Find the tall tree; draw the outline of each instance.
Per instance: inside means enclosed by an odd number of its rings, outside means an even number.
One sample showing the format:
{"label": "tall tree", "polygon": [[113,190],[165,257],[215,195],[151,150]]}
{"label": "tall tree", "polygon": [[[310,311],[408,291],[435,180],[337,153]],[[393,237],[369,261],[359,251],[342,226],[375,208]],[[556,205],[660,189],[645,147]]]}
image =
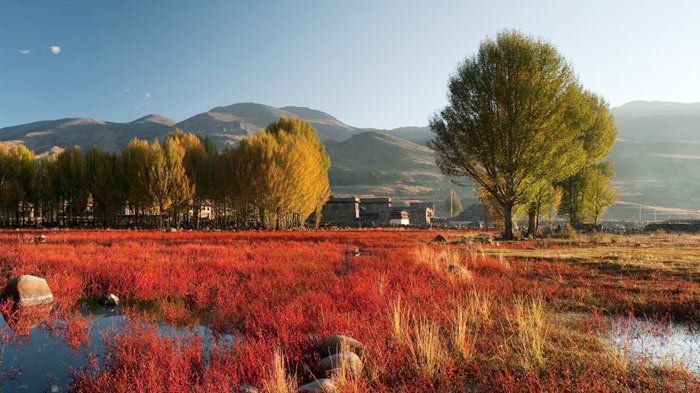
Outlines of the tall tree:
{"label": "tall tree", "polygon": [[32,152],[22,145],[12,145],[0,143],[0,205],[6,214],[6,219],[13,220],[16,225],[21,225],[25,214],[28,210],[28,202],[32,196],[33,188],[33,179],[35,171],[35,159]]}
{"label": "tall tree", "polygon": [[584,194],[584,209],[587,214],[592,220],[593,224],[597,226],[605,211],[617,201],[617,195],[610,183],[609,178],[599,171],[592,169],[587,177]]}
{"label": "tall tree", "polygon": [[[166,139],[162,150],[166,161],[166,171],[169,178],[169,186],[168,193],[173,212],[172,216],[175,224],[176,228],[180,228],[180,217],[183,211],[186,212],[191,204],[195,191],[195,182],[191,180],[187,173],[185,164],[186,153],[186,149],[183,145],[183,140],[186,141],[189,139],[179,139],[170,137]],[[196,176],[195,172],[192,176]]]}
{"label": "tall tree", "polygon": [[457,195],[454,191],[449,191],[448,196],[444,202],[444,206],[445,210],[449,215],[451,217],[456,217],[462,212],[463,208],[461,201]]}
{"label": "tall tree", "polygon": [[579,104],[576,99],[581,89],[569,65],[551,44],[513,31],[503,31],[494,38],[483,41],[477,54],[466,59],[459,67],[456,75],[449,80],[448,105],[429,122],[436,138],[430,144],[436,152],[436,162],[445,174],[455,176],[468,176],[481,186],[504,211],[504,238],[513,239],[512,215],[514,207],[526,203],[528,190],[542,180],[556,182],[571,176],[585,163],[583,130],[567,122],[567,111]]}
{"label": "tall tree", "polygon": [[540,235],[540,222],[542,218],[547,218],[551,221],[556,215],[559,209],[563,192],[561,188],[553,185],[548,182],[544,181],[532,188],[527,210],[528,220],[528,235],[535,237]]}
{"label": "tall tree", "polygon": [[590,92],[580,92],[576,98],[581,104],[576,106],[571,106],[567,114],[567,119],[573,127],[578,127],[584,130],[582,137],[584,145],[585,157],[585,163],[576,173],[560,182],[564,192],[561,209],[563,214],[567,215],[571,224],[575,226],[582,222],[585,214],[584,195],[589,176],[595,171],[611,179],[613,172],[612,162],[601,162],[606,157],[613,145],[617,135],[615,124],[606,102],[601,98]]}
{"label": "tall tree", "polygon": [[86,157],[88,189],[92,198],[93,204],[93,209],[96,221],[99,220],[104,226],[111,226],[115,225],[117,209],[121,204],[123,197],[123,186],[122,167],[117,156],[111,153],[96,148],[92,148],[88,153]]}
{"label": "tall tree", "polygon": [[148,142],[144,140],[134,139],[122,150],[122,161],[121,159],[123,173],[126,180],[125,192],[126,200],[130,208],[133,212],[136,218],[136,225],[141,225],[140,216],[148,209],[153,208],[153,201],[149,187],[150,169],[152,165],[152,157],[151,148]]}
{"label": "tall tree", "polygon": [[58,154],[56,159],[54,177],[55,191],[59,197],[61,206],[63,213],[73,226],[77,224],[79,218],[84,218],[88,204],[87,170],[85,157],[80,147],[76,146]]}

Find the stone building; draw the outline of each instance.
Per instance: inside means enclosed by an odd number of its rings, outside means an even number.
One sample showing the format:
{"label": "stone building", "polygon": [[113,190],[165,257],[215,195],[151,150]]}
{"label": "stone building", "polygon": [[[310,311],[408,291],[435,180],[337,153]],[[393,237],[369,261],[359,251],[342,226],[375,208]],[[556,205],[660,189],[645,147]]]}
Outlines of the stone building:
{"label": "stone building", "polygon": [[360,198],[360,220],[362,226],[386,226],[390,225],[392,202],[392,198],[388,197],[380,197],[376,198]]}
{"label": "stone building", "polygon": [[360,212],[360,198],[356,197],[337,197],[331,196],[322,209],[321,221],[323,225],[348,226],[356,226],[359,224]]}
{"label": "stone building", "polygon": [[409,216],[410,224],[414,226],[426,227],[430,227],[435,216],[435,207],[434,203],[422,202],[411,202],[407,209]]}

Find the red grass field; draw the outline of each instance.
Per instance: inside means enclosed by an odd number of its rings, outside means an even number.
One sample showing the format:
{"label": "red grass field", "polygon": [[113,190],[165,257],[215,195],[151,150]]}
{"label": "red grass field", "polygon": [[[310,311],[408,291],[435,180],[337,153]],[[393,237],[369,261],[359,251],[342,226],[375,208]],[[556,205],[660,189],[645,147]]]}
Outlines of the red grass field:
{"label": "red grass field", "polygon": [[[590,246],[585,244],[525,242],[483,246],[475,243],[426,246],[438,231],[371,230],[331,232],[170,233],[127,231],[46,231],[47,243],[34,243],[36,232],[0,231],[0,267],[6,280],[21,273],[46,277],[56,299],[52,317],[67,320],[66,339],[78,350],[90,351],[87,339],[88,319],[75,314],[76,304],[108,292],[118,294],[124,305],[123,312],[135,322],[121,334],[107,338],[108,356],[104,359],[95,358],[90,368],[74,372],[74,390],[84,392],[235,392],[242,383],[277,392],[285,390],[272,387],[274,352],[283,350],[287,379],[300,384],[312,378],[308,370],[320,357],[313,349],[318,339],[336,333],[352,336],[367,346],[362,377],[342,384],[342,392],[450,392],[473,391],[525,392],[581,391],[685,391],[698,389],[696,378],[685,371],[629,362],[607,349],[598,336],[605,327],[597,315],[631,313],[698,321],[698,282],[693,275],[667,274],[651,270],[616,268],[598,263],[522,256],[534,250],[556,254]],[[235,340],[217,342],[206,357],[197,338],[162,336],[153,325],[164,322],[179,327],[207,326],[217,333],[235,336]],[[450,241],[475,235],[467,232],[446,232]],[[447,263],[463,267],[458,273],[445,270]],[[357,246],[362,251],[359,257],[346,253]],[[568,312],[584,313],[582,318],[566,318]]]}

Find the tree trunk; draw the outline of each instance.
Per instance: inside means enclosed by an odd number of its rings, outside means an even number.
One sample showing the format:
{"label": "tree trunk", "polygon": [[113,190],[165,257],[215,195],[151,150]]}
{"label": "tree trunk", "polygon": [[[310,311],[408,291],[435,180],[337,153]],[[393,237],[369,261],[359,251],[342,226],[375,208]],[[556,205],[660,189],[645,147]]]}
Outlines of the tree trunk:
{"label": "tree trunk", "polygon": [[527,232],[528,236],[532,237],[536,237],[536,230],[537,223],[536,225],[537,215],[536,208],[532,207],[530,207],[528,211],[528,225]]}
{"label": "tree trunk", "polygon": [[504,229],[503,238],[506,240],[512,240],[513,238],[512,212],[513,204],[510,200],[504,204]]}

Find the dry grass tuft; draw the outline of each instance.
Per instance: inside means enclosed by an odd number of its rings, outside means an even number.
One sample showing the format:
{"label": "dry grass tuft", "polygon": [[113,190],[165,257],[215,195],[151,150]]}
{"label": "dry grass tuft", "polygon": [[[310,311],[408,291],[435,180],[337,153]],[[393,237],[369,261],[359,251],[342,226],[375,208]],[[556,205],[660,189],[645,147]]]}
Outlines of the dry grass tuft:
{"label": "dry grass tuft", "polygon": [[519,298],[515,303],[513,313],[508,320],[515,332],[514,339],[514,349],[519,356],[521,366],[525,369],[542,366],[546,361],[544,352],[549,326],[549,317],[545,311],[544,302],[540,296],[536,296],[527,301]]}
{"label": "dry grass tuft", "polygon": [[442,341],[440,327],[437,323],[427,318],[419,318],[414,320],[411,338],[408,342],[409,347],[416,369],[422,374],[431,378],[435,378],[446,363],[449,358],[448,354]]}
{"label": "dry grass tuft", "polygon": [[285,355],[281,348],[278,348],[274,353],[272,366],[268,371],[265,378],[262,382],[263,391],[267,393],[293,393],[297,392],[298,388],[295,375],[291,376],[287,376],[285,361]]}
{"label": "dry grass tuft", "polygon": [[[334,365],[335,368],[333,372],[333,381],[340,390],[346,392],[358,392],[360,389],[359,382],[363,367],[362,363],[358,364],[350,361],[348,357],[340,356],[338,365]],[[351,347],[347,341],[341,341],[339,353],[349,353],[353,352]],[[364,358],[360,360],[364,362]]]}
{"label": "dry grass tuft", "polygon": [[413,256],[416,263],[428,266],[433,270],[441,274],[449,273],[450,278],[455,277],[467,281],[472,280],[472,272],[468,270],[464,263],[464,255],[460,249],[452,248],[443,248],[437,249],[424,245],[414,248]]}
{"label": "dry grass tuft", "polygon": [[407,339],[408,325],[410,314],[410,309],[402,307],[400,296],[391,304],[390,311],[390,319],[392,330],[392,338],[398,342],[403,342]]}

